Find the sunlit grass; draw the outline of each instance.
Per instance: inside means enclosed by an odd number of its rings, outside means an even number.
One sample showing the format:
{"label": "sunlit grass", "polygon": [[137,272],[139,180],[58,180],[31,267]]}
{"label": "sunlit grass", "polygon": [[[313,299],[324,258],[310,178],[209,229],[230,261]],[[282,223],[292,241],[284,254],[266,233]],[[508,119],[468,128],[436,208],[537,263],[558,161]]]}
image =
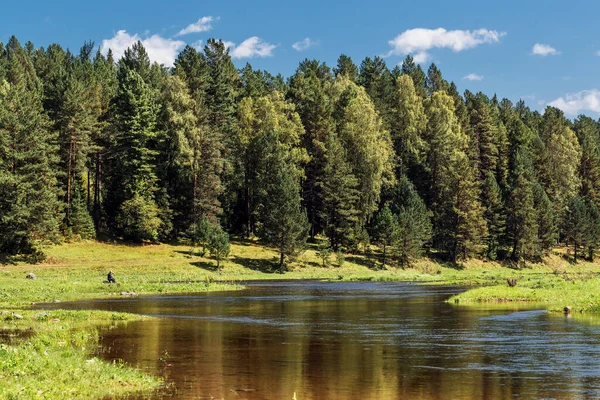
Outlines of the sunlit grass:
{"label": "sunlit grass", "polygon": [[[92,242],[69,243],[46,249],[47,259],[41,264],[31,265],[20,263],[0,266],[0,310],[9,313],[0,316],[0,328],[10,333],[27,332],[27,337],[0,344],[0,399],[51,398],[100,398],[140,392],[147,393],[160,386],[159,380],[144,375],[129,366],[104,362],[92,357],[98,345],[98,328],[123,320],[141,318],[136,316],[95,311],[50,311],[47,317],[35,318],[36,312],[28,309],[32,303],[63,301],[121,296],[121,292],[141,294],[196,292],[240,289],[244,281],[260,279],[317,279],[351,281],[418,281],[433,284],[451,284],[479,286],[449,300],[461,304],[487,302],[490,306],[515,304],[520,301],[541,303],[553,310],[560,310],[569,304],[574,313],[600,311],[600,281],[596,276],[600,269],[596,263],[571,264],[558,252],[539,264],[528,264],[517,269],[508,264],[473,259],[457,265],[423,257],[406,269],[393,265],[382,266],[376,248],[371,256],[346,254],[344,263],[339,263],[334,255],[325,266],[317,255],[315,247],[310,247],[288,263],[286,272],[281,273],[277,268],[279,258],[277,252],[254,241],[233,240],[231,254],[217,269],[215,260],[201,254],[200,249],[166,244],[137,246]],[[113,271],[117,284],[103,284],[109,270]],[[518,279],[518,287],[508,287],[506,278]],[[30,271],[36,275],[36,280],[24,278]],[[24,319],[13,319],[12,313],[22,314]]]}
{"label": "sunlit grass", "polygon": [[109,326],[117,321],[126,321],[142,317],[125,314],[95,311],[59,311],[40,312],[34,311],[20,311],[18,315],[24,319],[16,319],[11,312],[0,317],[0,331],[5,343],[0,343],[0,399],[85,399],[118,396],[134,392],[141,394],[148,394],[162,385],[159,379],[149,376],[121,363],[107,363],[92,356],[98,344],[98,326]]}

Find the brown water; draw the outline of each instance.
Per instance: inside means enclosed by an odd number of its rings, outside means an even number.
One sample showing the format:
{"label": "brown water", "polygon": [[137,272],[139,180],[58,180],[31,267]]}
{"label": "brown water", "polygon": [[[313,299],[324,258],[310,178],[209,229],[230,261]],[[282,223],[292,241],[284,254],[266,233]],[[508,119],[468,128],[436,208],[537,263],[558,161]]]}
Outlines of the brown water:
{"label": "brown water", "polygon": [[156,398],[202,399],[479,399],[600,398],[600,327],[582,324],[570,319],[533,309],[502,310],[490,308],[458,307],[444,302],[457,288],[420,286],[401,283],[330,283],[306,282],[255,282],[245,291],[183,296],[157,296],[73,303],[61,307],[123,311],[163,317],[155,320],[120,324],[102,334],[103,357],[110,360],[121,359],[148,373],[164,377],[172,386],[168,392],[156,394]]}

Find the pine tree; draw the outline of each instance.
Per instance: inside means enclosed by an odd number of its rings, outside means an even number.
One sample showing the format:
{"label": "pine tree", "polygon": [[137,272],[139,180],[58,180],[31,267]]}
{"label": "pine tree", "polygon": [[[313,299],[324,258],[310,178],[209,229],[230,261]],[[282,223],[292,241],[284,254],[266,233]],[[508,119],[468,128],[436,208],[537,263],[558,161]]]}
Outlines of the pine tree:
{"label": "pine tree", "polygon": [[36,251],[40,242],[57,239],[59,219],[62,208],[59,198],[60,194],[57,184],[57,155],[56,138],[49,130],[49,122],[42,110],[42,88],[29,58],[15,37],[11,37],[7,44],[6,53],[7,60],[6,71],[6,80],[0,81],[0,252],[6,254],[30,253]]}
{"label": "pine tree", "polygon": [[359,195],[357,188],[359,183],[352,171],[347,159],[346,151],[335,134],[334,132],[327,137],[326,148],[327,160],[324,168],[322,180],[318,183],[323,194],[323,207],[319,216],[324,222],[324,229],[333,249],[337,251],[340,246],[352,244],[352,230],[358,221],[359,212],[357,206]]}
{"label": "pine tree", "polygon": [[538,160],[539,181],[543,184],[548,196],[554,205],[555,211],[560,218],[570,198],[578,193],[581,182],[577,173],[581,160],[581,149],[574,133],[569,127],[568,122],[561,111],[552,107],[547,107],[544,114],[542,128],[540,135],[542,148]]}
{"label": "pine tree", "polygon": [[502,194],[493,172],[487,172],[487,176],[482,186],[482,197],[485,210],[484,215],[487,225],[487,230],[488,234],[486,240],[486,255],[489,259],[493,260],[497,258],[499,248],[501,244],[501,240],[504,235],[506,221],[504,216],[505,214],[502,198]]}
{"label": "pine tree", "polygon": [[155,171],[156,151],[152,146],[156,133],[157,108],[151,90],[138,73],[130,69],[120,73],[119,89],[114,104],[114,122],[116,133],[110,151],[110,170],[111,180],[107,194],[108,198],[106,204],[128,238],[135,240],[157,240],[159,231],[156,225],[160,226],[159,211],[155,201],[155,193],[158,189]]}
{"label": "pine tree", "polygon": [[298,171],[295,167],[286,149],[277,142],[274,142],[267,161],[268,165],[269,177],[266,181],[266,197],[263,211],[261,217],[263,237],[271,244],[277,247],[280,254],[279,270],[284,271],[286,257],[293,256],[304,247],[309,229],[306,214],[301,208],[300,188]]}
{"label": "pine tree", "polygon": [[589,117],[581,116],[574,122],[574,130],[577,136],[582,152],[581,162],[578,171],[581,178],[581,196],[596,203],[600,200],[600,125]]}
{"label": "pine tree", "polygon": [[579,196],[573,196],[568,202],[567,209],[565,214],[563,230],[567,241],[573,248],[573,257],[575,262],[577,262],[579,250],[585,246],[589,233],[589,221],[587,209],[584,199]]}
{"label": "pine tree", "polygon": [[410,181],[405,177],[401,177],[396,188],[394,198],[392,204],[392,211],[396,217],[398,226],[397,239],[397,256],[401,265],[404,267],[409,266],[413,260],[422,254],[424,244],[431,239],[431,223],[428,210],[425,204],[418,194]]}
{"label": "pine tree", "polygon": [[429,96],[433,95],[436,91],[446,91],[449,89],[449,85],[447,81],[443,79],[441,72],[433,62],[428,69],[426,78],[425,83],[426,92]]}
{"label": "pine tree", "polygon": [[462,130],[454,112],[453,99],[444,92],[435,92],[428,101],[426,109],[428,118],[427,135],[429,146],[427,161],[430,173],[431,197],[433,216],[434,241],[439,248],[447,251],[452,260],[469,256],[475,249],[482,236],[486,233],[485,224],[483,220],[483,212],[479,199],[480,193],[473,166],[467,154],[469,143],[468,138]]}
{"label": "pine tree", "polygon": [[587,255],[588,261],[593,262],[596,251],[600,245],[600,212],[594,202],[587,201],[588,217],[588,230],[586,244]]}
{"label": "pine tree", "polygon": [[343,54],[339,56],[337,62],[337,66],[333,70],[334,75],[336,76],[340,75],[344,76],[354,82],[358,79],[358,68],[349,56]]}
{"label": "pine tree", "polygon": [[510,190],[507,203],[507,240],[511,245],[512,249],[511,256],[512,260],[517,262],[524,258],[533,258],[536,253],[536,242],[538,233],[537,224],[537,217],[534,205],[533,186],[531,181],[533,172],[531,162],[525,149],[515,150],[513,157],[513,167]]}
{"label": "pine tree", "polygon": [[397,243],[399,227],[397,219],[392,213],[389,207],[386,204],[379,212],[374,219],[373,238],[375,239],[375,243],[379,245],[382,249],[382,267],[385,268],[389,249]]}
{"label": "pine tree", "polygon": [[536,258],[540,258],[545,255],[555,246],[558,236],[557,218],[551,202],[541,184],[537,182],[533,186],[533,197],[534,201],[533,205],[537,216],[537,230],[536,253]]}
{"label": "pine tree", "polygon": [[323,180],[324,167],[326,162],[325,145],[328,136],[334,129],[332,114],[333,109],[328,89],[330,76],[326,72],[325,65],[304,63],[300,65],[296,72],[290,79],[288,97],[294,104],[305,130],[301,147],[305,149],[310,159],[305,168],[305,178],[302,183],[302,195],[304,207],[307,211],[311,228],[310,235],[314,240],[315,235],[323,230],[324,224],[320,217],[323,210],[323,194],[318,183]]}
{"label": "pine tree", "polygon": [[411,55],[407,55],[405,59],[402,64],[401,71],[401,75],[407,75],[412,78],[412,79],[417,95],[423,99],[426,97],[426,88],[425,84],[426,80],[426,76],[421,67],[421,66],[414,63],[414,59]]}

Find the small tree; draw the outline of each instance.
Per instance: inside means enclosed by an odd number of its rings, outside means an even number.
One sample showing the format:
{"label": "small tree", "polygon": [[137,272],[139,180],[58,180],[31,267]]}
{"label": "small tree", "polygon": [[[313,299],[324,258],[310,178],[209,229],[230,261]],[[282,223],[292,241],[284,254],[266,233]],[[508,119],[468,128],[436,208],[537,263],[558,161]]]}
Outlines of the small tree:
{"label": "small tree", "polygon": [[158,215],[158,209],[154,201],[148,200],[136,193],[131,199],[122,203],[117,217],[117,221],[121,226],[126,238],[133,240],[140,241],[145,240],[156,241],[158,237],[159,229],[161,225],[161,221]]}
{"label": "small tree", "polygon": [[589,229],[587,208],[584,199],[579,196],[573,196],[569,201],[564,223],[564,231],[568,243],[573,246],[574,254],[574,261],[577,262],[578,252],[581,247],[585,245]]}
{"label": "small tree", "polygon": [[207,247],[212,257],[216,258],[217,264],[217,268],[220,268],[220,263],[221,259],[226,258],[230,253],[230,249],[229,236],[227,232],[223,231],[220,225],[216,224],[216,225],[211,226],[210,231],[208,235]]}
{"label": "small tree", "polygon": [[382,259],[382,267],[386,267],[387,252],[388,248],[392,246],[397,242],[398,234],[398,224],[397,220],[387,205],[385,205],[379,212],[376,217],[374,225],[374,238],[376,243],[381,247],[383,252]]}
{"label": "small tree", "polygon": [[588,254],[587,256],[589,261],[594,261],[594,254],[600,243],[600,213],[597,207],[593,201],[589,201],[587,205],[588,209],[588,240],[586,241],[586,245]]}
{"label": "small tree", "polygon": [[204,256],[206,254],[207,246],[210,236],[213,227],[209,221],[205,218],[201,218],[198,222],[191,225],[187,233],[187,235],[191,242],[192,246],[201,246],[201,256]]}
{"label": "small tree", "polygon": [[308,233],[308,223],[306,214],[301,208],[300,186],[295,167],[289,164],[289,160],[286,160],[283,153],[276,150],[273,168],[276,168],[272,180],[268,184],[264,210],[262,214],[263,233],[266,240],[277,247],[280,253],[279,270],[283,271],[286,256],[294,255],[305,246]]}
{"label": "small tree", "polygon": [[406,177],[402,177],[399,182],[396,191],[392,209],[396,216],[398,225],[397,242],[397,252],[398,258],[402,267],[408,266],[413,259],[422,254],[424,244],[431,238],[432,227],[429,214],[426,205],[415,190],[413,185]]}
{"label": "small tree", "polygon": [[324,240],[326,241],[320,241],[317,248],[317,255],[322,261],[322,266],[324,267],[329,264],[330,259],[332,252],[331,246],[329,240]]}

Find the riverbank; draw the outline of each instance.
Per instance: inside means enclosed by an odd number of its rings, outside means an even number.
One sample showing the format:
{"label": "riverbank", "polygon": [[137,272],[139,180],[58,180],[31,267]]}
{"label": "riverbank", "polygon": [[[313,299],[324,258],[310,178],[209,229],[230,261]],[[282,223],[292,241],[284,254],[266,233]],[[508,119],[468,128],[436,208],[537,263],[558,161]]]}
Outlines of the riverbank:
{"label": "riverbank", "polygon": [[[588,263],[572,265],[559,256],[553,256],[544,263],[516,270],[494,262],[471,260],[459,266],[437,262],[426,258],[417,261],[412,268],[382,267],[377,258],[346,254],[342,263],[333,256],[324,266],[315,249],[309,249],[292,262],[284,274],[276,270],[278,256],[275,251],[252,241],[233,241],[231,255],[217,269],[215,261],[186,246],[158,245],[136,246],[95,242],[70,243],[46,249],[47,259],[39,264],[14,263],[0,266],[0,357],[0,398],[30,398],[63,399],[66,392],[70,398],[100,398],[137,392],[149,393],[162,385],[158,378],[147,376],[128,366],[107,363],[94,358],[98,343],[98,329],[142,317],[133,315],[82,311],[50,311],[45,314],[30,310],[31,304],[38,303],[162,293],[182,293],[240,289],[245,280],[268,279],[316,279],[362,281],[415,281],[433,284],[450,284],[482,286],[450,299],[460,305],[476,302],[543,301],[555,310],[571,304],[573,311],[600,311],[599,283],[595,276],[600,270],[599,265]],[[117,284],[103,283],[109,270],[113,271]],[[506,278],[517,279],[518,285],[511,289],[506,283]],[[35,274],[35,279],[26,279],[28,273]]]}

